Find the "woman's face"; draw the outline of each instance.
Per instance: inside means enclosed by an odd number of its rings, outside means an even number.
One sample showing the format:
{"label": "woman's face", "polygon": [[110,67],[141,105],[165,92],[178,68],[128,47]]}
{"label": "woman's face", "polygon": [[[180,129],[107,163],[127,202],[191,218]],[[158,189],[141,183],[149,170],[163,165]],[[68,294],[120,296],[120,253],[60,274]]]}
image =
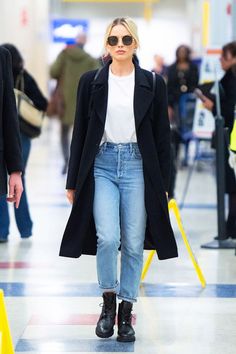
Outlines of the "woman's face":
{"label": "woman's face", "polygon": [[108,37],[108,41],[106,47],[107,50],[113,60],[119,61],[123,61],[132,60],[133,55],[137,46],[136,42],[135,41],[128,30],[122,25],[120,24],[113,27]]}
{"label": "woman's face", "polygon": [[236,65],[236,57],[233,57],[231,53],[228,50],[226,53],[222,53],[221,57],[220,58],[221,66],[224,71],[225,71],[229,70],[232,66]]}
{"label": "woman's face", "polygon": [[177,54],[177,59],[183,61],[187,60],[188,56],[188,51],[186,47],[183,46],[179,48]]}

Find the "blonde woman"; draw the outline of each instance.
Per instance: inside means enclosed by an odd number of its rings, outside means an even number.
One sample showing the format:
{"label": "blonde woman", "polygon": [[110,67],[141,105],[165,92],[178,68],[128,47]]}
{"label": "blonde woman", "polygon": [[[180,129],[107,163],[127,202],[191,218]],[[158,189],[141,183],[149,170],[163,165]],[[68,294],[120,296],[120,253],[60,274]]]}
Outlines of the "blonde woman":
{"label": "blonde woman", "polygon": [[[117,18],[108,26],[105,36],[105,48],[111,58],[99,72],[94,71],[84,74],[80,80],[77,98],[77,104],[67,180],[67,197],[73,205],[61,245],[60,255],[68,257],[78,257],[82,254],[96,255],[98,282],[103,294],[103,308],[96,327],[97,337],[106,338],[113,336],[116,313],[116,297],[121,300],[118,311],[118,341],[131,342],[135,340],[135,334],[131,321],[132,307],[137,298],[143,262],[143,248],[156,249],[160,260],[177,257],[177,249],[168,214],[167,196],[169,181],[170,149],[170,133],[167,109],[166,89],[164,81],[160,76],[155,75],[155,81],[151,72],[141,69],[133,57],[139,45],[139,41],[136,24],[129,18]],[[117,259],[119,248],[121,252],[121,264],[119,282],[117,272]]]}

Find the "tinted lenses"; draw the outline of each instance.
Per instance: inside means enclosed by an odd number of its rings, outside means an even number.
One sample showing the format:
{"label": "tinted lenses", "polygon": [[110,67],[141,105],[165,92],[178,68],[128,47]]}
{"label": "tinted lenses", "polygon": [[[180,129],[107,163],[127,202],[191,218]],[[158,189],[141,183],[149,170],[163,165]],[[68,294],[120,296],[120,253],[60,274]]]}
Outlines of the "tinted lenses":
{"label": "tinted lenses", "polygon": [[[111,46],[116,46],[118,44],[119,40],[120,39],[116,36],[109,36],[107,40],[107,43]],[[133,37],[129,35],[127,35],[122,37],[122,41],[123,45],[127,46],[131,45],[133,41]]]}

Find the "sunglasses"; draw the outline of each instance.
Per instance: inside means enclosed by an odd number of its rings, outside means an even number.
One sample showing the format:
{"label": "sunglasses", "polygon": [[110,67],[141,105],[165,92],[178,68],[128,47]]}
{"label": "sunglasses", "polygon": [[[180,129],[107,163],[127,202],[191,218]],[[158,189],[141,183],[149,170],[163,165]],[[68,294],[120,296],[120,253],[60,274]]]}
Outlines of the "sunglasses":
{"label": "sunglasses", "polygon": [[[115,46],[117,45],[119,41],[119,37],[115,36],[109,36],[107,39],[107,43],[111,46]],[[129,35],[126,35],[121,38],[122,40],[123,45],[127,46],[131,45],[133,41],[133,37]]]}

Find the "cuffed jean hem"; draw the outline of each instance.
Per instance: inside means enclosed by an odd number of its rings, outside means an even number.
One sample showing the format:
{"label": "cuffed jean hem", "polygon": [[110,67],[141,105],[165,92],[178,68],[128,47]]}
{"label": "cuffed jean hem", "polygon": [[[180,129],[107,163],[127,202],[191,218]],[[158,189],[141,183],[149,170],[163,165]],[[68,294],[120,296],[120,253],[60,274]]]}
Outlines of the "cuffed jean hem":
{"label": "cuffed jean hem", "polygon": [[119,294],[117,294],[118,299],[121,300],[133,303],[137,302],[137,299],[133,299],[123,296]]}
{"label": "cuffed jean hem", "polygon": [[99,287],[101,291],[101,293],[108,292],[113,292],[117,293],[119,288],[119,283],[117,282],[114,287],[104,287],[100,284],[99,283]]}

